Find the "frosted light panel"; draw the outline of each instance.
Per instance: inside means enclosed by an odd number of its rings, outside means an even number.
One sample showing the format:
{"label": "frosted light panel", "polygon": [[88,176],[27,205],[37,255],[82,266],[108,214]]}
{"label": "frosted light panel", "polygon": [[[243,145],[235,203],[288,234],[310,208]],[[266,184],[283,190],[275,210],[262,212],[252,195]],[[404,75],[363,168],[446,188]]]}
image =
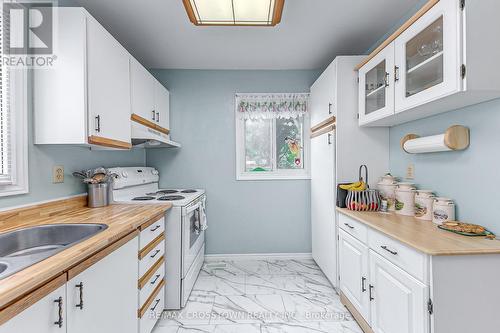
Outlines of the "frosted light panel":
{"label": "frosted light panel", "polygon": [[191,11],[195,18],[196,24],[207,25],[273,25],[273,21],[276,2],[278,0],[189,0],[191,7],[187,12]]}
{"label": "frosted light panel", "polygon": [[233,22],[232,0],[191,0],[191,4],[193,8],[195,15],[200,22],[208,21],[219,22]]}
{"label": "frosted light panel", "polygon": [[271,6],[271,2],[275,2],[268,0],[233,0],[234,8],[235,22],[256,22],[266,24],[270,23],[272,20],[273,9]]}

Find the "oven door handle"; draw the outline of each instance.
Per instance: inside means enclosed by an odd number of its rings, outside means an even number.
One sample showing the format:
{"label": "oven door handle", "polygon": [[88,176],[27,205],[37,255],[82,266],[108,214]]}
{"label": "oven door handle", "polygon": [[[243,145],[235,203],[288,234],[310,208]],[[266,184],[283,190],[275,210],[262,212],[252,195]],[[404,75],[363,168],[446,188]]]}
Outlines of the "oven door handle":
{"label": "oven door handle", "polygon": [[198,202],[198,203],[192,206],[187,208],[186,213],[187,214],[189,214],[194,211],[201,208],[201,202]]}

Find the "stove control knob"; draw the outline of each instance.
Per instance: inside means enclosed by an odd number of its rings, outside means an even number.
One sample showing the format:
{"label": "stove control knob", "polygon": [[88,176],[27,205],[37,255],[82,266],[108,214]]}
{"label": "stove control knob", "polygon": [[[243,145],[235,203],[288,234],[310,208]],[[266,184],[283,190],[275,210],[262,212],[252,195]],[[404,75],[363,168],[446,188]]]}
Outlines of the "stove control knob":
{"label": "stove control knob", "polygon": [[127,178],[128,177],[128,173],[125,171],[124,170],[121,174],[123,178]]}

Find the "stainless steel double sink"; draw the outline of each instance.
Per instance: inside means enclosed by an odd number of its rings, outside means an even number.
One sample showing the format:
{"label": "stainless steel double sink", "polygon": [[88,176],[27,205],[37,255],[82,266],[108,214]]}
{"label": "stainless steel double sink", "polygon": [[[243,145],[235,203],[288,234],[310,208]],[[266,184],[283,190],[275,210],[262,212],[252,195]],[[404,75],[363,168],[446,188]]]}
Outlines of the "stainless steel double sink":
{"label": "stainless steel double sink", "polygon": [[5,278],[30,266],[54,255],[107,229],[108,226],[103,224],[53,224],[26,228],[0,234],[0,280]]}

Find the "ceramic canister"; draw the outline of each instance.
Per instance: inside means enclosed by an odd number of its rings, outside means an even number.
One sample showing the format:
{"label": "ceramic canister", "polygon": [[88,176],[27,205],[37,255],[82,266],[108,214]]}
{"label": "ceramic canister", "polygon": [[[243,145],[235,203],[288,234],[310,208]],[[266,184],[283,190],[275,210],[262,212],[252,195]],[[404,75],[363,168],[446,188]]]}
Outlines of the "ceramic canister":
{"label": "ceramic canister", "polygon": [[446,222],[455,220],[455,205],[451,199],[447,198],[435,198],[433,205],[433,222],[440,225]]}
{"label": "ceramic canister", "polygon": [[381,194],[382,198],[386,200],[387,201],[388,211],[395,211],[395,191],[397,186],[397,182],[395,177],[394,177],[390,174],[386,174],[385,176],[381,177],[381,181],[377,184],[377,187]]}
{"label": "ceramic canister", "polygon": [[415,218],[423,220],[432,221],[433,217],[433,204],[435,197],[433,191],[427,190],[417,190],[415,200]]}
{"label": "ceramic canister", "polygon": [[395,205],[396,213],[401,215],[410,216],[415,216],[415,199],[416,191],[412,184],[406,183],[399,183],[397,188],[395,191],[395,198],[396,196]]}

